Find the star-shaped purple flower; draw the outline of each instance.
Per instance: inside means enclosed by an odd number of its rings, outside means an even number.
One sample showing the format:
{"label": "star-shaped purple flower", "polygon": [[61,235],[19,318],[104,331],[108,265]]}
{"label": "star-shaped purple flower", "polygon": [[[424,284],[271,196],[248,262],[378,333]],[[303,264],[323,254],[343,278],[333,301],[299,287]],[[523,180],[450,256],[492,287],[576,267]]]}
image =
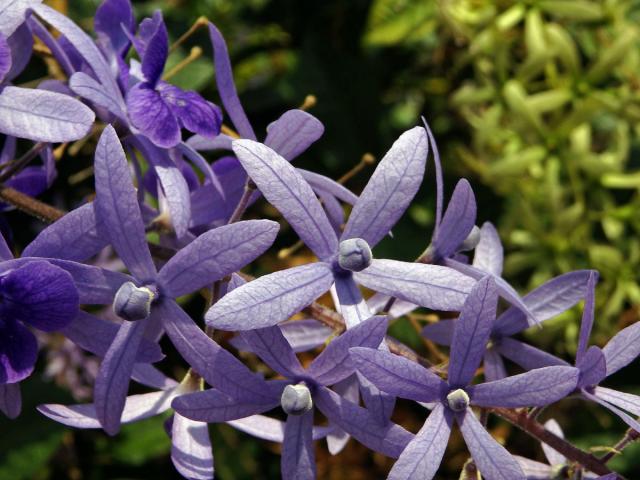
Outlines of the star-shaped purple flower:
{"label": "star-shaped purple flower", "polygon": [[524,480],[525,476],[515,459],[490,436],[471,410],[470,406],[515,408],[547,405],[564,397],[574,390],[578,381],[578,370],[569,366],[558,366],[542,368],[501,380],[475,385],[470,384],[485,351],[495,316],[498,296],[496,285],[490,277],[486,277],[476,284],[466,301],[455,327],[451,348],[447,382],[432,372],[409,360],[380,350],[357,348],[349,350],[357,370],[382,390],[396,396],[435,405],[425,424],[404,451],[390,472],[389,479],[417,479],[428,480],[434,477],[444,453],[454,420],[458,424],[472,456],[482,475],[489,480]]}
{"label": "star-shaped purple flower", "polygon": [[223,115],[217,106],[203,99],[198,93],[191,91],[184,91],[179,88],[161,80],[162,73],[168,56],[169,48],[167,31],[160,11],[156,11],[151,19],[146,19],[140,24],[138,40],[134,43],[142,59],[142,72],[146,80],[139,83],[129,90],[126,100],[129,116],[133,125],[148,137],[156,145],[166,148],[172,147],[181,142],[180,127],[210,138],[219,135]]}

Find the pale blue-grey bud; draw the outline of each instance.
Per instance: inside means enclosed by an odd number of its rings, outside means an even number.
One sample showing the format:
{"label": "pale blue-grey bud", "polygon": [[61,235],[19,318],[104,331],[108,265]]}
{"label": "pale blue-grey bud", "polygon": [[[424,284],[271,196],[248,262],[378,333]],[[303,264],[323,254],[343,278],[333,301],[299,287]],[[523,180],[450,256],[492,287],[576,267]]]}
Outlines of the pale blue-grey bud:
{"label": "pale blue-grey bud", "polygon": [[447,394],[447,401],[449,406],[453,411],[460,412],[465,410],[469,405],[470,400],[468,394],[462,389],[457,389]]}
{"label": "pale blue-grey bud", "polygon": [[114,313],[123,319],[132,321],[145,319],[149,316],[151,308],[151,304],[155,298],[155,292],[146,286],[138,287],[133,282],[125,282],[118,290],[114,298],[113,307]]}
{"label": "pale blue-grey bud", "polygon": [[365,240],[360,238],[352,238],[340,242],[339,247],[339,251],[338,262],[339,266],[346,270],[357,272],[364,270],[370,265],[373,258],[371,248]]}
{"label": "pale blue-grey bud", "polygon": [[285,413],[292,415],[301,415],[309,411],[313,407],[313,403],[310,391],[306,385],[302,384],[295,385],[287,385],[284,389],[281,398],[281,406]]}
{"label": "pale blue-grey bud", "polygon": [[458,249],[460,251],[466,251],[473,250],[478,244],[480,240],[480,230],[475,224],[467,237],[460,245]]}

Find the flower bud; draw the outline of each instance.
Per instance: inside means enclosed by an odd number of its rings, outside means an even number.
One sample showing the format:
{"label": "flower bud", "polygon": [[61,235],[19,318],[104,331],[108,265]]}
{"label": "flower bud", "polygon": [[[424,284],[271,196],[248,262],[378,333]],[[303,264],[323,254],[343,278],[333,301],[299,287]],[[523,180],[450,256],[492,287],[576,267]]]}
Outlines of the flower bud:
{"label": "flower bud", "polygon": [[339,246],[339,252],[338,263],[340,267],[346,270],[357,272],[364,270],[371,264],[372,258],[372,252],[367,242],[360,238],[352,238],[341,242]]}
{"label": "flower bud", "polygon": [[149,316],[152,302],[155,298],[155,294],[151,289],[146,286],[138,287],[132,282],[125,282],[118,290],[115,296],[113,304],[113,309],[116,314],[123,319],[132,321],[145,319]]}
{"label": "flower bud", "polygon": [[285,413],[292,415],[301,415],[309,411],[314,406],[309,388],[303,384],[298,384],[296,385],[287,385],[283,391],[281,398],[281,406]]}
{"label": "flower bud", "polygon": [[458,248],[459,251],[468,251],[474,249],[478,244],[480,240],[480,230],[475,224],[467,237],[460,245]]}
{"label": "flower bud", "polygon": [[458,412],[464,411],[469,405],[470,400],[468,394],[462,389],[457,389],[447,394],[447,401],[449,406],[453,411]]}

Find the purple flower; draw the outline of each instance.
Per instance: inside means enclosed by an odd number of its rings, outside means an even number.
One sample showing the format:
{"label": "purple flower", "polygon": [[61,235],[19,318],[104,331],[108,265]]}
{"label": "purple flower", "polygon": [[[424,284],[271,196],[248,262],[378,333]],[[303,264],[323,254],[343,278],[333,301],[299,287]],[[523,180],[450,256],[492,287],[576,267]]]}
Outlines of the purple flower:
{"label": "purple flower", "polygon": [[90,274],[80,270],[74,277],[82,286],[82,292],[87,294],[82,303],[93,304],[113,303],[114,310],[120,317],[130,320],[122,323],[113,341],[106,352],[96,381],[94,397],[98,417],[107,432],[113,434],[118,431],[128,385],[143,337],[157,339],[163,330],[167,332],[175,346],[196,371],[205,377],[215,375],[203,352],[221,349],[206,336],[172,299],[199,289],[239,269],[267,249],[275,238],[278,228],[275,222],[261,220],[241,222],[206,232],[181,250],[158,271],[153,263],[147,243],[138,200],[130,176],[126,158],[114,129],[110,126],[104,130],[97,147],[95,165],[96,188],[95,213],[96,220],[102,227],[101,234],[106,235],[132,275],[123,275],[99,269],[91,270]]}
{"label": "purple flower", "polygon": [[139,36],[136,46],[142,58],[142,72],[146,80],[135,85],[127,94],[126,101],[131,122],[156,145],[166,148],[172,147],[181,142],[180,127],[212,139],[219,134],[222,120],[222,115],[218,107],[202,98],[198,93],[191,91],[184,91],[160,79],[168,56],[169,45],[167,31],[160,11],[156,11],[151,19],[144,20],[140,26]]}
{"label": "purple flower", "polygon": [[354,365],[349,359],[349,348],[355,346],[377,347],[382,341],[386,328],[386,319],[382,317],[373,317],[334,339],[307,369],[303,369],[291,347],[277,326],[242,332],[243,339],[259,357],[285,380],[263,381],[259,393],[242,392],[242,397],[228,395],[214,389],[179,397],[174,400],[172,406],[180,414],[191,419],[210,423],[228,421],[268,411],[279,405],[287,415],[282,442],[282,477],[286,479],[315,479],[315,462],[312,440],[319,436],[314,434],[313,423],[314,405],[330,420],[332,426],[336,426],[349,433],[370,448],[396,458],[411,439],[411,434],[391,422],[381,427],[370,412],[343,398],[327,387],[347,380],[354,372]]}
{"label": "purple flower", "polygon": [[486,348],[495,315],[498,295],[496,286],[490,277],[486,277],[477,283],[467,298],[455,327],[451,348],[447,382],[432,372],[413,362],[384,351],[361,348],[351,348],[351,356],[358,371],[383,391],[399,397],[436,404],[423,427],[402,453],[389,475],[389,479],[430,479],[434,477],[444,452],[454,420],[458,424],[472,456],[482,475],[489,480],[524,480],[525,476],[515,459],[490,436],[471,410],[470,406],[515,408],[547,405],[564,397],[574,390],[578,381],[578,370],[568,366],[546,367],[501,380],[475,385],[470,385]]}

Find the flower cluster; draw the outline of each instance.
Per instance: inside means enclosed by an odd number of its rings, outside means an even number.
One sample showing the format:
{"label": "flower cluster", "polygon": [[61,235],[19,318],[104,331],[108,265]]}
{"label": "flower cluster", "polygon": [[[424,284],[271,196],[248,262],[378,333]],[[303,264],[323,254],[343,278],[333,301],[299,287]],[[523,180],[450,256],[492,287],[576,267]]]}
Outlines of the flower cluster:
{"label": "flower cluster", "polygon": [[[268,126],[264,142],[259,142],[237,96],[226,46],[216,26],[209,24],[219,96],[233,127],[221,132],[223,110],[194,92],[184,91],[161,79],[170,48],[167,31],[160,11],[137,26],[129,0],[104,0],[95,14],[95,40],[61,14],[35,0],[19,0],[0,6],[0,132],[5,139],[0,157],[0,179],[31,198],[48,187],[55,175],[51,144],[79,139],[98,131],[94,157],[95,199],[54,220],[15,259],[4,239],[0,244],[0,408],[10,418],[20,414],[20,383],[34,371],[38,343],[28,327],[61,334],[78,347],[102,359],[94,381],[92,403],[73,405],[43,404],[38,410],[53,420],[78,428],[100,428],[114,436],[122,425],[173,410],[169,427],[174,467],[187,479],[214,478],[214,464],[207,423],[224,422],[259,438],[282,443],[282,477],[289,479],[316,478],[314,440],[326,439],[331,454],[340,452],[351,437],[372,450],[397,459],[389,479],[431,479],[436,475],[454,424],[458,424],[477,470],[487,479],[553,478],[563,467],[616,479],[605,463],[590,455],[577,458],[556,451],[559,427],[552,422],[542,438],[551,466],[513,456],[486,431],[486,421],[477,418],[473,406],[487,413],[548,406],[572,394],[601,404],[639,433],[640,397],[600,386],[607,377],[632,362],[640,353],[640,324],[631,325],[614,336],[604,348],[587,345],[594,320],[595,271],[569,271],[521,297],[502,277],[502,245],[492,224],[476,227],[476,202],[469,182],[460,180],[445,210],[440,161],[435,141],[426,123],[402,134],[379,163],[359,197],[331,178],[294,167],[291,162],[322,135],[324,126],[308,112],[291,109]],[[425,252],[414,262],[375,258],[373,251],[408,208],[421,185],[429,156],[436,165],[437,200],[435,230]],[[251,279],[239,272],[272,247],[280,224],[268,219],[241,220],[247,208],[263,196],[282,216],[318,260]],[[579,344],[574,365],[511,337],[524,329],[537,327],[585,299]],[[447,369],[433,365],[387,335],[388,322],[419,307],[452,314],[424,328],[424,337],[450,347]],[[34,36],[45,45],[69,81],[45,81],[32,90],[10,84],[30,59]],[[417,435],[391,420],[397,397],[416,401],[431,411]],[[212,338],[214,330],[234,331],[231,346],[258,356],[274,375],[258,375]],[[165,358],[158,342],[166,336],[190,369],[178,382],[153,366]],[[205,329],[181,308],[180,297],[206,290],[210,302],[204,315]],[[309,307],[326,291],[332,294],[336,312],[318,313],[314,320],[291,318]],[[17,137],[37,142],[28,155],[14,162]],[[310,364],[303,365],[295,353],[321,349]],[[152,389],[149,393],[129,395],[131,380]],[[212,164],[200,152],[224,151]],[[281,408],[285,421],[264,414]],[[149,230],[158,235],[159,243],[149,243]],[[28,166],[40,155],[43,167]],[[376,293],[366,299],[361,286]],[[195,134],[183,142],[184,130]]]}

